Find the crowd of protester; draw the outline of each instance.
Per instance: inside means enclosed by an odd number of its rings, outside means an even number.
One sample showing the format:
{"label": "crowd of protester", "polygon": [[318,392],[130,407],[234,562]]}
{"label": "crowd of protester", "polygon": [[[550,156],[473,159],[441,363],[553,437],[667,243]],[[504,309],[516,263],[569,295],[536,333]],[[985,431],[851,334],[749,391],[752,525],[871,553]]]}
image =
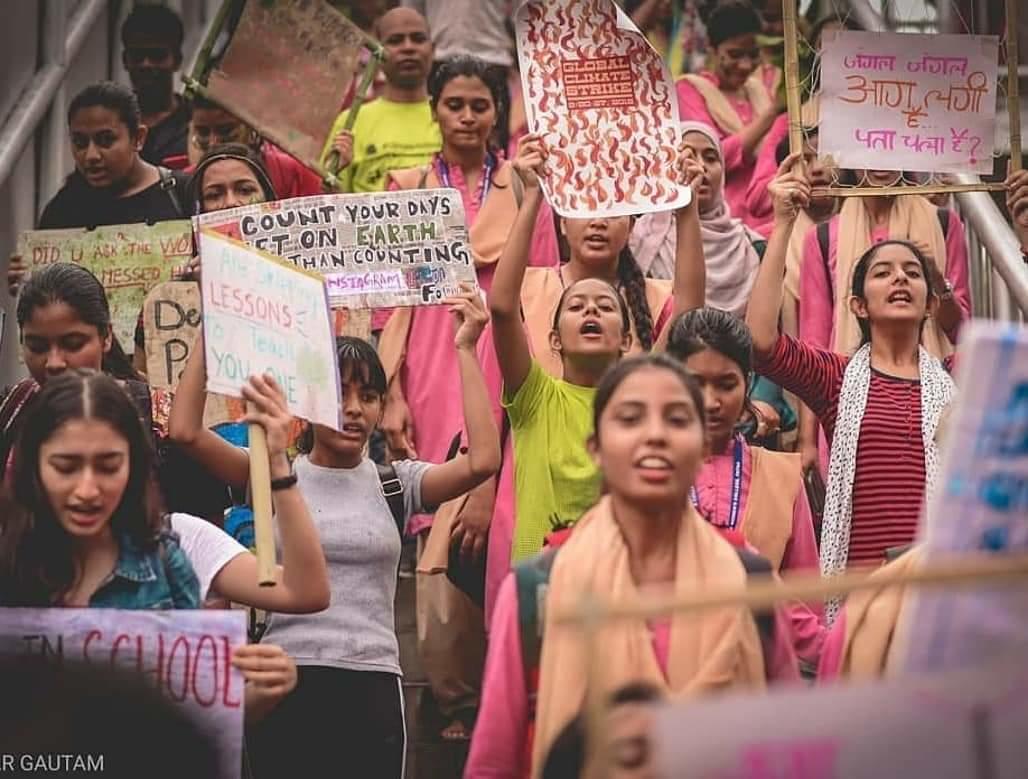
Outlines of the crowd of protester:
{"label": "crowd of protester", "polygon": [[[950,375],[962,329],[973,315],[964,225],[956,211],[915,194],[828,198],[812,189],[838,179],[892,186],[900,175],[889,171],[841,171],[817,155],[817,98],[803,105],[806,148],[790,155],[779,70],[768,57],[764,38],[780,33],[780,17],[745,0],[628,2],[626,9],[664,55],[676,80],[681,136],[678,165],[694,196],[681,210],[630,217],[577,219],[556,216],[542,194],[548,148],[526,125],[508,2],[500,0],[347,3],[352,20],[385,46],[382,76],[351,126],[344,105],[321,158],[348,193],[454,187],[464,204],[477,283],[439,306],[374,311],[371,340],[338,337],[342,429],[304,425],[298,441],[282,390],[270,376],[253,376],[243,392],[250,409],[238,424],[206,429],[204,349],[194,348],[173,397],[146,385],[144,343],[118,344],[103,285],[82,266],[58,262],[28,275],[23,257],[11,256],[8,272],[26,377],[0,400],[0,456],[5,484],[0,512],[0,606],[186,609],[234,604],[268,614],[233,661],[246,678],[247,770],[255,777],[348,775],[402,777],[408,748],[394,607],[402,543],[416,538],[419,649],[435,700],[448,722],[440,737],[470,743],[465,777],[590,777],[582,715],[589,682],[585,652],[574,631],[553,616],[586,593],[612,598],[672,595],[805,571],[833,575],[857,566],[913,566],[923,498],[937,476],[944,417],[957,392]],[[183,23],[165,6],[139,4],[121,27],[122,56],[132,84],[93,83],[72,98],[66,116],[75,169],[38,217],[40,229],[152,222],[324,192],[322,179],[216,102],[175,93],[173,76],[183,63]],[[902,594],[894,590],[821,603],[785,603],[763,617],[739,606],[605,625],[600,633],[607,758],[614,776],[628,776],[649,759],[645,738],[654,703],[668,697],[881,675]],[[258,587],[257,559],[225,519],[245,501],[249,474],[248,423],[263,427],[268,444],[279,555],[274,587]],[[1007,178],[1009,220],[1028,258],[1028,172]],[[813,47],[835,19],[824,19],[806,33]],[[156,404],[171,403],[167,426],[155,425]],[[203,264],[194,260],[182,278],[198,281]]]}

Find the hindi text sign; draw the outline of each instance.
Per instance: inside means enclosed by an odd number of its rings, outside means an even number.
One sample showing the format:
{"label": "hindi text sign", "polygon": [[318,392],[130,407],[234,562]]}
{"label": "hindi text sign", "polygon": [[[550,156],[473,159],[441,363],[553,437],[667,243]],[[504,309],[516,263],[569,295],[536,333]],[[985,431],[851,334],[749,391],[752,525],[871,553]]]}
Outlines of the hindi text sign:
{"label": "hindi text sign", "polygon": [[820,154],[831,157],[841,168],[950,173],[992,173],[995,129],[998,39],[992,36],[826,31],[821,61],[821,117],[819,139]]}
{"label": "hindi text sign", "polygon": [[217,745],[220,765],[219,779],[239,779],[242,759],[244,679],[231,662],[232,650],[246,644],[245,612],[208,610],[140,611],[105,609],[52,609],[0,608],[0,657],[33,657],[60,667],[66,664],[93,665],[102,670],[114,669],[140,675],[141,681],[181,707]]}
{"label": "hindi text sign", "polygon": [[58,262],[72,262],[86,267],[97,277],[105,289],[110,305],[115,335],[127,353],[132,353],[137,321],[146,295],[155,285],[170,280],[188,264],[193,252],[192,227],[188,220],[176,220],[152,224],[136,224],[53,230],[25,231],[19,237],[18,250],[30,273],[34,270]]}
{"label": "hindi text sign", "polygon": [[477,283],[461,197],[455,189],[427,189],[356,195],[324,195],[251,205],[193,217],[198,229],[211,229],[286,259],[298,268],[324,276],[331,306],[353,310],[381,307],[431,305],[457,293],[461,282]]}
{"label": "hindi text sign", "polygon": [[219,234],[204,230],[199,235],[202,275],[202,293],[208,392],[238,397],[251,375],[271,374],[283,390],[290,411],[294,416],[341,430],[339,371],[324,283],[321,278]]}
{"label": "hindi text sign", "polygon": [[679,208],[690,203],[691,191],[678,183],[678,98],[665,63],[631,21],[611,0],[526,0],[515,15],[518,48],[526,110],[531,130],[542,135],[548,149],[548,175],[542,183],[548,200],[556,211],[566,217],[620,216]]}

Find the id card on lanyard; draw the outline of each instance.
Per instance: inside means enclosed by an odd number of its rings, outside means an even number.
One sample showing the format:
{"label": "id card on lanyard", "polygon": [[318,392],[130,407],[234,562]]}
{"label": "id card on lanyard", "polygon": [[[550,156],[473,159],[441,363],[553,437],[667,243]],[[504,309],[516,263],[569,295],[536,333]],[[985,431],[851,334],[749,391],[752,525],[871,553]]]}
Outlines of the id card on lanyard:
{"label": "id card on lanyard", "polygon": [[[717,527],[734,530],[738,522],[741,499],[743,450],[743,438],[739,435],[735,435],[733,451],[732,482],[730,497],[730,510],[728,522],[723,525],[711,521],[711,524]],[[694,506],[699,510],[699,493],[694,485],[690,490],[690,498]]]}
{"label": "id card on lanyard", "polygon": [[[487,154],[483,169],[483,173],[479,188],[479,193],[478,206],[481,207],[484,203],[491,187],[492,181],[492,176],[496,166],[495,157],[491,154]],[[452,188],[452,181],[450,175],[449,166],[441,154],[437,158],[437,169],[440,182],[444,188]]]}

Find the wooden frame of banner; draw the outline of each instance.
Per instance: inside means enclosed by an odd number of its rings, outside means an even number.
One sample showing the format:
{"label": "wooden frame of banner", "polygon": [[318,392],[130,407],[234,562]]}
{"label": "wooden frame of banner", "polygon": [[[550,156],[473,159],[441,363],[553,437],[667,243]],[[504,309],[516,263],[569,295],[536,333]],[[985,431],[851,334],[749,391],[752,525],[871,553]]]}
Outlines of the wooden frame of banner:
{"label": "wooden frame of banner", "polygon": [[[186,85],[186,96],[194,94],[217,103],[206,88],[208,78],[213,67],[212,57],[214,47],[229,18],[240,14],[247,0],[223,0],[222,4],[211,23],[197,56],[192,72],[187,76],[183,75],[183,81]],[[371,55],[356,89],[344,129],[351,130],[377,72],[385,58],[385,50],[378,41],[362,33],[367,49]],[[339,192],[338,170],[333,163],[324,168],[315,169],[328,188]],[[234,109],[230,111],[264,136],[261,122],[244,110]]]}
{"label": "wooden frame of banner", "polygon": [[[800,112],[801,102],[798,62],[798,34],[796,0],[783,0],[783,17],[785,52],[784,72],[789,123],[789,153],[801,152],[803,147],[803,131]],[[1018,66],[1019,58],[1017,32],[1019,0],[1005,0],[1007,71],[1007,109],[1010,127],[1010,170],[1019,170],[1023,167],[1021,140]],[[816,197],[857,197],[919,194],[924,195],[982,191],[1004,191],[1006,186],[1001,182],[981,182],[972,184],[932,184],[911,186],[863,187],[814,187],[811,193]]]}
{"label": "wooden frame of banner", "polygon": [[[556,623],[580,628],[586,645],[587,693],[586,708],[587,748],[591,760],[597,760],[599,746],[604,743],[606,698],[600,687],[592,682],[602,671],[597,647],[598,633],[604,623],[616,620],[653,618],[670,614],[731,606],[744,606],[755,611],[767,610],[783,601],[815,602],[860,590],[881,589],[891,586],[917,586],[947,588],[963,588],[983,585],[1014,584],[1028,578],[1028,554],[998,556],[968,555],[938,561],[913,571],[899,574],[892,571],[883,571],[873,578],[870,574],[881,569],[873,568],[850,572],[827,579],[817,573],[792,576],[783,581],[771,579],[748,586],[743,590],[722,588],[709,590],[684,596],[655,596],[643,601],[604,602],[588,596],[584,597],[578,607],[556,615]],[[606,773],[606,764],[600,760],[594,764]]]}

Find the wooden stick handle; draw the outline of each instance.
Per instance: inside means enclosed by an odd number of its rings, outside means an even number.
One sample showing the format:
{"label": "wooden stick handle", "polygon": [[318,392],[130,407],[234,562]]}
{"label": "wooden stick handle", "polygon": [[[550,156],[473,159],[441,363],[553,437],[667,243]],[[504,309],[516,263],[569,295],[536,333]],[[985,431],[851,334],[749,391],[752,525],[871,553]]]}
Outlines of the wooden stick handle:
{"label": "wooden stick handle", "polygon": [[1010,163],[1011,171],[1017,171],[1023,168],[1021,142],[1018,62],[1019,64],[1018,37],[1020,31],[1018,27],[1018,4],[1023,0],[1006,0],[1007,82],[1007,101],[1010,129]]}
{"label": "wooden stick handle", "polygon": [[682,596],[651,597],[646,600],[611,602],[601,605],[592,600],[557,615],[557,621],[581,625],[588,620],[595,620],[598,609],[605,620],[618,619],[652,618],[674,613],[742,605],[755,610],[766,610],[783,601],[813,602],[863,589],[881,589],[887,586],[904,585],[930,586],[955,588],[1023,582],[1028,576],[1028,554],[965,556],[932,563],[913,571],[902,573],[887,571],[871,578],[869,569],[848,572],[836,577],[824,578],[819,574],[803,574],[781,581],[769,579],[742,589],[711,589]]}
{"label": "wooden stick handle", "polygon": [[274,586],[276,565],[275,542],[272,521],[272,505],[269,455],[265,431],[260,425],[252,423],[249,426],[249,451],[250,481],[258,571],[259,586]]}
{"label": "wooden stick handle", "polygon": [[[803,152],[803,130],[801,122],[801,105],[799,71],[797,9],[797,0],[782,0],[784,36],[784,72],[789,134],[789,153],[794,154]],[[798,164],[801,171],[804,169],[802,159]]]}

